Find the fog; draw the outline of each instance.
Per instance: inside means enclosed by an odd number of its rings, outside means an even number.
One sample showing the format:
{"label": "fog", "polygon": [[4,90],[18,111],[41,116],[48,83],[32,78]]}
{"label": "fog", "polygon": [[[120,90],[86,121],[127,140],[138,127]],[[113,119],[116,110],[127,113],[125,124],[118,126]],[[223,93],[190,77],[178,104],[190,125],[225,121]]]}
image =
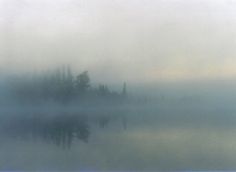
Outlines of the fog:
{"label": "fog", "polygon": [[235,16],[236,3],[231,0],[142,0],[59,0],[55,1],[39,0],[0,0],[0,170],[22,170],[65,171],[72,170],[127,171],[166,170],[170,171],[187,170],[235,170],[236,142],[235,136],[236,112],[235,104],[236,96],[235,44],[236,29]]}
{"label": "fog", "polygon": [[[183,0],[151,1],[123,1],[93,0],[85,1],[63,0],[52,2],[41,0],[1,0],[0,24],[1,28],[1,68],[5,69],[38,70],[69,63],[73,69],[90,71],[97,81],[103,80],[115,83],[118,79],[137,83],[155,82],[159,80],[213,79],[222,78],[232,79],[235,75],[234,63],[235,59],[234,39],[235,35],[235,2],[228,0],[217,0],[213,2],[209,0],[199,1],[192,0],[188,1]],[[113,79],[116,74],[116,80]]]}

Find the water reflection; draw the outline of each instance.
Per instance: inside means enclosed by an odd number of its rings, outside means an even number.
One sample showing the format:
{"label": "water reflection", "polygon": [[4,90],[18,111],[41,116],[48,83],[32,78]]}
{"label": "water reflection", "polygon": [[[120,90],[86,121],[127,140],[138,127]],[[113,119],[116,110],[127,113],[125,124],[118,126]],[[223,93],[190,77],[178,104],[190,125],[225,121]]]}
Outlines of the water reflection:
{"label": "water reflection", "polygon": [[37,113],[10,115],[1,119],[1,125],[0,132],[6,136],[9,136],[14,138],[18,138],[26,140],[30,139],[35,140],[42,140],[48,143],[52,143],[65,149],[69,149],[74,141],[79,140],[88,143],[91,132],[91,127],[95,122],[101,129],[108,127],[110,122],[114,119],[114,121],[120,121],[121,125],[125,130],[127,126],[126,117],[121,114],[121,116],[117,118],[107,113],[102,114],[98,113],[88,115],[87,113],[83,114],[79,113],[71,113],[65,112],[63,113],[54,113],[50,114],[46,113]]}
{"label": "water reflection", "polygon": [[4,133],[10,136],[18,138],[29,139],[42,139],[47,142],[55,144],[64,148],[70,148],[72,143],[74,139],[78,139],[87,142],[90,134],[90,129],[87,117],[82,115],[75,114],[71,114],[63,113],[64,114],[59,114],[48,117],[44,115],[38,114],[40,115],[31,115],[29,116],[25,115],[17,116],[14,120],[10,120],[5,124],[3,129]]}
{"label": "water reflection", "polygon": [[0,148],[0,168],[10,169],[37,170],[53,170],[74,171],[87,169],[104,170],[110,171],[139,170],[143,171],[152,170],[184,170],[188,169],[201,170],[206,169],[210,170],[215,169],[235,169],[236,142],[235,135],[235,131],[236,117],[234,112],[221,114],[202,112],[197,115],[194,113],[182,113],[183,111],[172,113],[167,112],[165,113],[141,113],[122,111],[97,111],[93,113],[89,111],[74,113],[65,112],[51,113],[47,112],[27,113],[19,113],[12,115],[12,119],[0,117],[0,126],[6,134],[20,139],[1,137]]}
{"label": "water reflection", "polygon": [[110,117],[108,116],[102,116],[98,118],[98,122],[100,127],[103,128],[107,127],[110,121]]}

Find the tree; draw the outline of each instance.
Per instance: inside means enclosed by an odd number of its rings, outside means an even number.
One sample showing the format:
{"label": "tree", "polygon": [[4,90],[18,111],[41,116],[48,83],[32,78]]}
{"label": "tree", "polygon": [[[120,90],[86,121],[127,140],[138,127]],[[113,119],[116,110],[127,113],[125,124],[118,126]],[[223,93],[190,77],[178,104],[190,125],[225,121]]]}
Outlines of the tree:
{"label": "tree", "polygon": [[100,96],[105,97],[110,95],[110,93],[109,88],[105,85],[99,85],[98,90],[99,97]]}
{"label": "tree", "polygon": [[64,101],[68,101],[73,99],[74,93],[74,85],[73,76],[71,72],[71,70],[69,66],[68,65],[64,75],[63,88],[63,97]]}
{"label": "tree", "polygon": [[88,90],[90,86],[90,79],[87,71],[86,71],[82,73],[76,77],[75,83],[75,87],[78,93],[81,94],[85,94]]}
{"label": "tree", "polygon": [[124,97],[128,96],[127,95],[126,83],[123,84],[122,95]]}

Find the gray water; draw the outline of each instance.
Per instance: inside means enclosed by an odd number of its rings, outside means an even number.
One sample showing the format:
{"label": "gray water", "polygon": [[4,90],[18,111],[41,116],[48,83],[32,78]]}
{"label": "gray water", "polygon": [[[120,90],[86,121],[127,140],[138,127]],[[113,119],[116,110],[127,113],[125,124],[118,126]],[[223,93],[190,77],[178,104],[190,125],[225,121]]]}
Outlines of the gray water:
{"label": "gray water", "polygon": [[106,125],[101,126],[98,121],[91,117],[88,122],[90,134],[87,143],[80,139],[73,139],[72,143],[69,149],[59,146],[40,138],[32,139],[27,138],[2,136],[0,143],[0,170],[104,170],[133,170],[137,171],[150,170],[232,170],[236,168],[236,111],[234,110],[219,108],[197,109],[193,107],[181,106],[183,107],[161,108],[157,107],[147,108],[134,107],[118,113],[110,112],[109,116],[109,120]]}

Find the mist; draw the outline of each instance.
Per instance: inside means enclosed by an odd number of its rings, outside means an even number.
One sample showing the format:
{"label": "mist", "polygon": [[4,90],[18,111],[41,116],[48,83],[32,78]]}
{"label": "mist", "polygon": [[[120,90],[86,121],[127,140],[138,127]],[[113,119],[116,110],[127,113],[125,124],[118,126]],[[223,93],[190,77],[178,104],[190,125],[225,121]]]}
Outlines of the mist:
{"label": "mist", "polygon": [[235,29],[236,3],[231,0],[129,0],[59,0],[55,1],[39,0],[0,0],[0,141],[0,170],[37,170],[50,171],[87,170],[124,171],[169,170],[174,171],[185,170],[234,170],[236,150],[235,130],[236,118],[235,114],[236,88]]}
{"label": "mist", "polygon": [[173,0],[163,1],[132,1],[128,2],[116,1],[111,2],[106,0],[100,1],[95,0],[83,1],[62,0],[55,2],[50,2],[42,0],[27,1],[1,0],[1,52],[2,56],[1,61],[1,68],[13,70],[39,70],[66,64],[79,71],[88,70],[96,78],[111,82],[116,82],[113,76],[116,75],[116,80],[125,80],[128,82],[140,82],[138,83],[155,82],[161,80],[216,79],[231,79],[235,76],[234,63],[234,59],[235,53],[234,49],[235,25],[234,18],[235,12],[234,8],[236,4],[232,1],[218,0],[213,2],[209,1],[189,1],[181,0],[177,1]]}

